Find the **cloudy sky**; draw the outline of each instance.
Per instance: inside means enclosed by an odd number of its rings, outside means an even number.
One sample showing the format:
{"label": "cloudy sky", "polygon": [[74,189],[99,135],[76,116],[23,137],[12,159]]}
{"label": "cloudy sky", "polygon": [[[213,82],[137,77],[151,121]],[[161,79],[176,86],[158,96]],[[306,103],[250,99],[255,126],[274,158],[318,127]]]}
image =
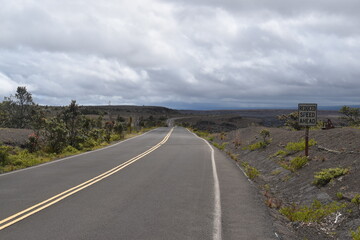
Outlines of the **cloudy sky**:
{"label": "cloudy sky", "polygon": [[98,104],[113,104],[159,105],[181,109],[197,109],[259,107],[296,107],[298,102],[315,102],[322,106],[329,105],[360,104],[360,0],[304,0],[300,1],[278,0],[123,0],[0,0],[0,99],[14,93],[17,86],[26,86],[33,96],[36,103],[51,105],[68,105],[73,98],[81,105]]}

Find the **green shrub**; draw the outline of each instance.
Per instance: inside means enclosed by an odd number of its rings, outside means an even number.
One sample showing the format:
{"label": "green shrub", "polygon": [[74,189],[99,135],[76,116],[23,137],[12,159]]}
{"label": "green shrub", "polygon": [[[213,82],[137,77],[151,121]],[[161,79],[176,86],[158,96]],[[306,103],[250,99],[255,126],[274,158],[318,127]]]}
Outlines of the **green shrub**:
{"label": "green shrub", "polygon": [[351,203],[355,204],[360,212],[360,194],[356,194],[352,200],[351,199]]}
{"label": "green shrub", "polygon": [[356,231],[351,231],[351,235],[353,240],[360,240],[360,226],[359,226]]}
{"label": "green shrub", "polygon": [[305,156],[301,156],[303,157],[298,156],[290,160],[290,162],[287,162],[283,157],[280,162],[280,166],[292,172],[294,172],[299,169],[306,165],[308,162],[308,158]]}
{"label": "green shrub", "polygon": [[217,148],[222,151],[224,151],[228,143],[229,142],[225,142],[221,144],[221,145],[215,142],[212,144]]}
{"label": "green shrub", "polygon": [[338,193],[337,191],[336,196],[339,200],[342,200],[343,198],[343,193],[339,192]]}
{"label": "green shrub", "polygon": [[61,153],[64,148],[68,145],[67,143],[67,139],[68,131],[64,122],[63,121],[56,118],[51,118],[53,119],[46,120],[45,131],[44,133],[47,146],[47,151],[51,153]]}
{"label": "green shrub", "polygon": [[263,139],[263,142],[267,142],[268,141],[267,138],[270,138],[270,131],[266,129],[264,129],[260,131],[260,135]]}
{"label": "green shrub", "polygon": [[28,136],[28,140],[26,144],[27,149],[31,152],[34,152],[39,150],[40,148],[40,144],[38,143],[40,143],[39,139],[40,139],[38,135],[34,133],[33,133]]}
{"label": "green shrub", "polygon": [[63,149],[62,153],[65,154],[75,154],[79,152],[79,150],[69,145]]}
{"label": "green shrub", "polygon": [[314,177],[315,179],[313,183],[316,185],[320,186],[324,186],[333,179],[339,177],[348,173],[349,171],[349,169],[343,168],[331,168],[327,169],[324,169],[320,171],[315,173]]}
{"label": "green shrub", "polygon": [[[303,139],[298,142],[290,142],[285,146],[285,150],[280,150],[278,151],[274,154],[269,157],[276,157],[280,156],[284,157],[288,155],[296,153],[305,150],[305,140]],[[310,139],[309,142],[309,147],[316,145],[317,143],[314,139]]]}
{"label": "green shrub", "polygon": [[295,205],[293,205],[289,207],[284,207],[280,209],[280,213],[287,217],[290,221],[311,222],[319,222],[325,217],[346,207],[346,204],[341,204],[337,202],[333,202],[328,204],[323,204],[319,201],[318,200],[314,200],[314,202],[309,206],[301,206],[299,207]]}
{"label": "green shrub", "polygon": [[2,166],[6,166],[4,165],[8,164],[9,160],[9,153],[11,149],[11,147],[4,146],[0,146],[0,165]]}
{"label": "green shrub", "polygon": [[253,151],[259,149],[266,148],[266,147],[269,143],[270,142],[266,142],[260,141],[254,144],[252,144],[241,149],[244,150],[248,150]]}
{"label": "green shrub", "polygon": [[80,145],[81,149],[90,150],[96,146],[99,145],[99,142],[92,138],[88,138]]}
{"label": "green shrub", "polygon": [[274,154],[269,157],[285,156],[288,154],[287,152],[283,150],[280,150],[278,151]]}
{"label": "green shrub", "polygon": [[197,135],[202,138],[205,138],[209,136],[209,133],[205,131],[195,130],[192,131]]}
{"label": "green shrub", "polygon": [[277,170],[273,170],[271,173],[271,175],[275,176],[280,174],[282,171],[281,169],[275,169]]}
{"label": "green shrub", "polygon": [[121,135],[117,134],[112,134],[110,138],[111,143],[113,141],[118,141],[122,139]]}
{"label": "green shrub", "polygon": [[21,150],[17,149],[16,152],[16,154],[13,154],[9,156],[9,161],[10,159],[9,165],[16,166],[14,169],[17,169],[29,167],[35,165],[36,165],[42,162],[36,155],[36,154],[31,153],[27,150]]}
{"label": "green shrub", "polygon": [[[303,139],[298,142],[289,142],[285,147],[286,151],[289,153],[294,153],[302,151],[306,150],[305,149],[305,140]],[[314,139],[310,139],[308,145],[309,143],[309,147],[316,145],[317,143]]]}
{"label": "green shrub", "polygon": [[290,161],[290,166],[293,171],[295,171],[301,168],[307,164],[308,162],[308,158],[306,156],[302,156],[302,157],[299,156],[294,158]]}
{"label": "green shrub", "polygon": [[253,179],[259,175],[260,175],[260,173],[256,168],[252,166],[247,162],[243,162],[242,165],[244,168],[246,175],[251,179]]}

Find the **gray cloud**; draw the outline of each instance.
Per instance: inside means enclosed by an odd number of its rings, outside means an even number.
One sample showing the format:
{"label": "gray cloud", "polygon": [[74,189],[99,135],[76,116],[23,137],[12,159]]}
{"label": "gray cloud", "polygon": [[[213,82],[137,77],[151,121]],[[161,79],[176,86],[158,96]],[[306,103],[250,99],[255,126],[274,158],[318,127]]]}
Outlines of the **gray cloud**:
{"label": "gray cloud", "polygon": [[215,107],[267,107],[292,106],[298,102],[316,101],[321,105],[359,104],[360,83],[360,19],[356,9],[360,8],[360,2],[353,0],[337,1],[329,0],[290,2],[285,0],[217,1],[213,0],[177,1],[140,0],[128,1],[52,1],[39,0],[35,1],[14,0],[10,2],[2,1],[0,13],[0,97],[12,95],[18,85],[26,85],[33,94],[36,101],[42,104],[64,105],[76,98],[80,104],[134,104],[157,104],[172,107],[200,106]]}

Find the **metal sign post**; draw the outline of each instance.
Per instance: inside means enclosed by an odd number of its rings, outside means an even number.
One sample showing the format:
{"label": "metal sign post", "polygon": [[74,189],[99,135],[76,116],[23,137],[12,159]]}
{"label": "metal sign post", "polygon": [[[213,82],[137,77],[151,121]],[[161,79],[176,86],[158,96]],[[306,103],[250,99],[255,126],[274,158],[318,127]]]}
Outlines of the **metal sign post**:
{"label": "metal sign post", "polygon": [[317,104],[311,103],[300,103],[298,105],[299,125],[301,126],[305,126],[305,156],[309,156],[308,150],[309,148],[308,144],[309,140],[309,127],[311,126],[315,126],[317,123]]}

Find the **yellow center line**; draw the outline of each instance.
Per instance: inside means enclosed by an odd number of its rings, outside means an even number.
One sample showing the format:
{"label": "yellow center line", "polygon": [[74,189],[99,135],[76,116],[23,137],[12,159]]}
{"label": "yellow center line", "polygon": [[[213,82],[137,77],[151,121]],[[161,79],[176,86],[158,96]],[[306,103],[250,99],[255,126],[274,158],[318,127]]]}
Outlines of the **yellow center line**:
{"label": "yellow center line", "polygon": [[87,181],[65,191],[52,197],[33,206],[26,209],[7,218],[0,221],[0,230],[2,230],[44,209],[82,190],[110,176],[121,170],[142,158],[159,148],[162,144],[166,143],[173,131],[173,127],[169,133],[165,136],[163,140],[157,144],[146,151],[131,159],[111,169],[106,172],[95,177]]}

